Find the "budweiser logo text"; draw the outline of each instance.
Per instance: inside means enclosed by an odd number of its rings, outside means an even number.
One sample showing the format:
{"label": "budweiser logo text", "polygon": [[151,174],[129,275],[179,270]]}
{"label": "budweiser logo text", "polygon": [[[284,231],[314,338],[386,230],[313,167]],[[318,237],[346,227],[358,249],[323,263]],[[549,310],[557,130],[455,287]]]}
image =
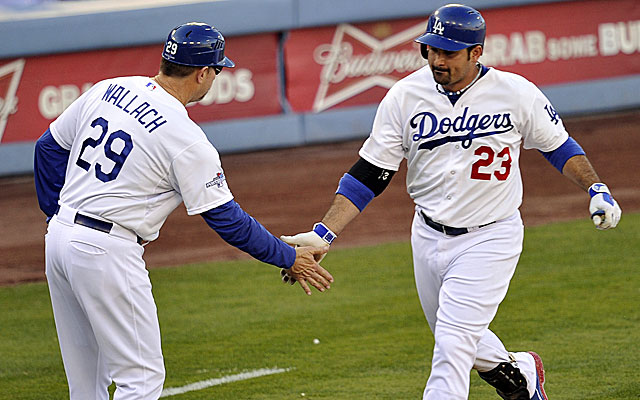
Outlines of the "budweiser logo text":
{"label": "budweiser logo text", "polygon": [[353,55],[353,47],[351,43],[342,43],[340,47],[336,49],[331,45],[326,44],[318,47],[314,55],[314,60],[319,64],[324,66],[321,75],[321,82],[334,83],[339,83],[348,78],[354,78],[378,75],[387,75],[396,72],[401,73],[412,72],[424,66],[424,61],[419,52],[413,50],[404,50],[393,52],[385,52],[378,49],[367,55]]}

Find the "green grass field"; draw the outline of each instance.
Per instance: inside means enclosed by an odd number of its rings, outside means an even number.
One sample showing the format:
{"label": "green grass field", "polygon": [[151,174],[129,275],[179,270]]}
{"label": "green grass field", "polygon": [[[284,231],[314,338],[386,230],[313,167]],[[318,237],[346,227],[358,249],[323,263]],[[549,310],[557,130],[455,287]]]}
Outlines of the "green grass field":
{"label": "green grass field", "polygon": [[[220,385],[167,398],[183,399],[274,400],[301,399],[420,399],[429,370],[433,341],[420,308],[414,285],[409,244],[403,242],[373,247],[332,251],[322,263],[336,278],[329,293],[307,296],[298,288],[280,284],[278,269],[254,261],[213,263],[150,271],[159,312],[167,373],[166,387],[174,387],[262,368],[291,368],[288,372]],[[525,248],[507,297],[491,327],[512,351],[536,350],[543,358],[547,372],[547,393],[552,400],[640,399],[640,215],[625,215],[617,230],[597,232],[588,221],[555,224],[526,229]],[[60,399],[69,398],[45,283],[0,288],[0,399]],[[470,399],[498,399],[496,393],[472,372]]]}

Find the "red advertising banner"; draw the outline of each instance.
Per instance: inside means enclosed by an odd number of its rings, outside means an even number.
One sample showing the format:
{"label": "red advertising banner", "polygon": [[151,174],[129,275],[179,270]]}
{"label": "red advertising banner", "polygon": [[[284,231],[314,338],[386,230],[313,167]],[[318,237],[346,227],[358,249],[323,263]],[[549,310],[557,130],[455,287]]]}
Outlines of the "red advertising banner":
{"label": "red advertising banner", "polygon": [[320,112],[329,108],[369,104],[379,101],[390,87],[398,80],[425,65],[417,44],[412,41],[424,32],[426,25],[425,18],[407,20],[356,24],[342,24],[335,27],[297,30],[291,32],[284,47],[286,68],[287,96],[293,110]]}
{"label": "red advertising banner", "polygon": [[527,6],[510,9],[499,9],[483,12],[488,28],[484,55],[480,60],[487,65],[520,74],[541,86],[555,84],[615,77],[640,73],[640,3],[636,0],[592,0]]}
{"label": "red advertising banner", "polygon": [[[539,86],[640,74],[640,3],[636,0],[615,0],[605,1],[591,0],[535,5],[501,9],[481,10],[488,27],[484,54],[480,61],[486,65],[521,74]],[[425,31],[426,25],[426,18],[361,24],[342,24],[334,27],[291,31],[285,46],[287,97],[293,109],[300,112],[309,111],[320,112],[327,109],[378,103],[394,82],[424,65],[414,39]]]}
{"label": "red advertising banner", "polygon": [[[55,118],[82,93],[99,81],[110,77],[136,75],[153,76],[158,72],[162,48],[162,44],[140,47],[92,51],[57,55],[40,56],[0,61],[0,143],[35,141]],[[236,63],[236,68],[227,68],[217,77],[211,91],[200,102],[187,106],[190,117],[198,123],[224,119],[254,117],[280,113],[280,82],[277,63],[278,47],[278,37],[276,33],[251,36],[228,38],[226,55]]]}

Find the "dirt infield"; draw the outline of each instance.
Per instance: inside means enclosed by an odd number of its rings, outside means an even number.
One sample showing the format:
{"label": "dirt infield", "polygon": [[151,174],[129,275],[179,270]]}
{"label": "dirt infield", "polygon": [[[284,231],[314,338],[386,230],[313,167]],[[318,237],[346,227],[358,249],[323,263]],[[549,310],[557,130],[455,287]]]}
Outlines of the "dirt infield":
{"label": "dirt infield", "polygon": [[[305,231],[325,213],[340,177],[355,162],[361,141],[222,156],[222,162],[230,187],[240,205],[276,235]],[[602,178],[613,191],[624,212],[640,212],[640,109],[621,113],[566,119],[567,129],[583,147]],[[32,177],[0,178],[0,285],[44,280],[44,251],[43,238],[46,228],[45,219],[38,207]],[[521,210],[526,225],[536,225],[554,221],[585,218],[589,199],[580,189],[565,179],[535,151],[522,151],[521,162],[524,185],[524,200]],[[145,258],[149,268],[197,262],[247,258],[245,254],[222,241],[198,216],[188,217],[183,207],[179,207],[168,219],[161,231],[160,238],[146,247]],[[336,248],[408,240],[410,223],[413,213],[412,203],[405,191],[405,169],[404,164],[388,189],[365,210],[342,234],[332,247]]]}

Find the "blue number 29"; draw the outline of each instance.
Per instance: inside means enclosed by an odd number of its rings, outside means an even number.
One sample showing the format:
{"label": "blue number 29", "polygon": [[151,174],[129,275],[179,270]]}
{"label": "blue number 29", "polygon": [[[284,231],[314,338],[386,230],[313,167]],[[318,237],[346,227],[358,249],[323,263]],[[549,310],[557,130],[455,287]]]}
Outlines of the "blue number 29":
{"label": "blue number 29", "polygon": [[[118,175],[127,157],[133,148],[133,142],[129,134],[121,130],[117,130],[109,135],[104,146],[104,153],[107,158],[114,162],[112,170],[108,173],[103,172],[101,163],[96,163],[95,168],[95,173],[96,177],[103,182],[108,182],[114,180]],[[99,138],[95,139],[90,137],[84,140],[76,164],[77,165],[87,171],[89,171],[91,164],[81,158],[87,147],[95,148],[102,144],[108,130],[108,121],[100,117],[91,122],[91,128],[101,127],[102,132]],[[112,147],[115,140],[122,140],[125,144],[120,153],[116,153]]]}

